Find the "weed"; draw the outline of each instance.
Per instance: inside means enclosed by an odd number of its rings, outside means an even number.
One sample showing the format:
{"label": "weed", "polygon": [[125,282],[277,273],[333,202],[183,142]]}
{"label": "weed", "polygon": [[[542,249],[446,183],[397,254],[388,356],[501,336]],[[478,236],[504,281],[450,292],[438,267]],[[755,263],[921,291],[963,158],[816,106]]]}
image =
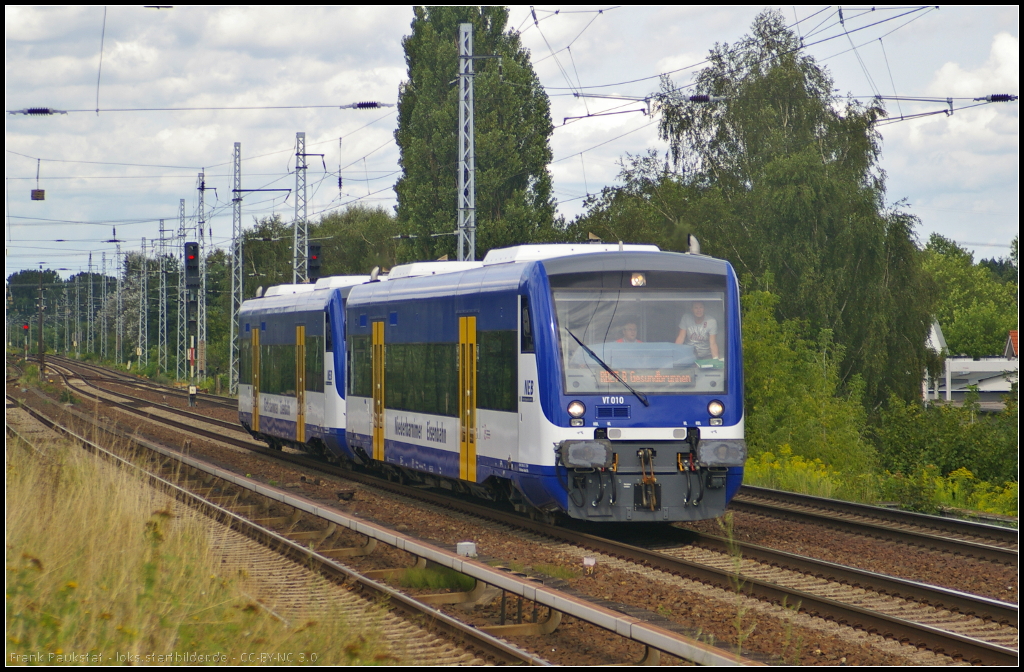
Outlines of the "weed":
{"label": "weed", "polygon": [[[9,447],[7,467],[8,496],[20,505],[6,509],[6,608],[8,661],[33,662],[32,655],[43,655],[39,662],[58,662],[62,651],[88,655],[91,663],[176,663],[163,652],[185,649],[202,651],[227,663],[256,648],[274,655],[297,651],[316,652],[318,663],[373,664],[394,658],[378,637],[372,637],[374,623],[350,629],[341,615],[330,610],[309,617],[299,614],[293,626],[265,608],[245,609],[256,601],[248,596],[245,576],[219,577],[220,565],[208,551],[206,522],[202,517],[177,513],[167,498],[125,473],[71,447],[47,446],[49,459],[45,464],[14,444]],[[311,597],[330,587],[310,584]]]}
{"label": "weed", "polygon": [[535,571],[557,579],[568,580],[574,579],[580,577],[580,572],[573,568],[559,565],[547,564],[539,564],[532,567]]}
{"label": "weed", "polygon": [[448,568],[437,566],[423,568],[409,568],[401,576],[399,581],[402,586],[409,588],[440,590],[450,590],[454,592],[463,592],[472,590],[475,585],[475,579]]}
{"label": "weed", "polygon": [[731,511],[718,519],[718,523],[725,538],[728,552],[732,562],[733,570],[730,579],[736,599],[736,615],[734,619],[734,625],[736,632],[736,652],[738,656],[742,655],[743,643],[756,630],[756,621],[745,626],[744,621],[748,608],[743,593],[744,582],[742,578],[742,554],[740,548],[735,539],[733,517]]}
{"label": "weed", "polygon": [[798,665],[802,656],[804,643],[802,635],[798,635],[794,640],[794,631],[791,616],[799,613],[800,603],[793,605],[789,605],[785,597],[781,606],[787,611],[785,622],[781,656],[785,664]]}

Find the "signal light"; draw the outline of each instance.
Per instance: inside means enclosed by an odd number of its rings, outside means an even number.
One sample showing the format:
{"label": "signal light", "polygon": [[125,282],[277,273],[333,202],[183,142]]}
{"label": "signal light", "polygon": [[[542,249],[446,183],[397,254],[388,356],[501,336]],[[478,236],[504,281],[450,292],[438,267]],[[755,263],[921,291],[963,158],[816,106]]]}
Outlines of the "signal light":
{"label": "signal light", "polygon": [[308,244],[307,272],[307,276],[310,282],[315,282],[320,278],[321,268],[321,244]]}
{"label": "signal light", "polygon": [[23,324],[23,330],[27,330],[31,327],[27,324]]}
{"label": "signal light", "polygon": [[185,282],[186,288],[193,289],[200,287],[199,256],[199,247],[197,242],[186,242],[184,247],[185,265]]}

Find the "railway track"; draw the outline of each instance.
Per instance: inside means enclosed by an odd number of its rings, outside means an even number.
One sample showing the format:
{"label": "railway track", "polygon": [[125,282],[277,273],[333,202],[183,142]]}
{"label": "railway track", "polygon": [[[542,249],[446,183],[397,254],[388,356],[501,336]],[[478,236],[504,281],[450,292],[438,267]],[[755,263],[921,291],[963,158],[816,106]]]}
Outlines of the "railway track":
{"label": "railway track", "polygon": [[971,521],[948,518],[767,489],[744,485],[730,506],[733,510],[763,516],[784,518],[931,549],[1013,565],[1019,561],[1017,529]]}
{"label": "railway track", "polygon": [[[185,473],[187,484],[194,487],[216,510],[217,515],[240,517],[242,513],[260,515],[255,524],[272,522],[285,530],[253,532],[266,545],[281,546],[287,541],[306,563],[315,562],[320,566],[333,557],[357,556],[372,551],[379,540],[395,544],[394,531],[377,529],[374,535],[355,545],[320,549],[321,542],[339,540],[344,536],[333,531],[344,522],[335,518],[322,518],[322,505],[299,501],[289,493],[224,471],[195,458],[175,455],[173,449],[163,448],[160,452],[164,459],[160,475],[167,480],[171,473]],[[443,549],[429,548],[417,551],[417,543],[410,539],[400,544],[402,549],[439,564],[446,563],[461,572],[476,576],[479,586],[499,586],[504,590],[544,605],[551,610],[545,622],[490,626],[481,629],[500,632],[507,627],[514,636],[522,628],[524,636],[543,634],[545,628],[558,626],[562,612],[610,630],[649,647],[646,659],[649,663],[659,657],[661,651],[705,663],[750,664],[732,653],[591,603],[554,589],[538,586],[537,580],[477,563],[472,567],[468,566],[469,561]],[[417,600],[440,604],[455,603],[483,599],[484,593],[481,587],[479,595],[454,600],[443,594]],[[369,532],[364,521],[349,519],[345,524],[365,535]],[[170,458],[181,460],[188,466],[178,469],[168,469],[166,462]],[[152,449],[160,448],[136,435],[131,440]],[[295,507],[290,515],[279,515],[282,502]],[[262,505],[251,503],[251,498],[268,497],[272,502]],[[212,484],[210,479],[195,472],[214,476],[215,480],[231,480],[222,484]],[[87,415],[72,411],[67,411],[85,421]],[[379,577],[403,569],[379,571]],[[309,549],[311,545],[319,547],[315,552]],[[520,658],[520,662],[538,662]]]}
{"label": "railway track", "polygon": [[[725,542],[698,535],[696,551],[692,544],[645,549],[623,542],[552,527],[470,503],[458,502],[419,489],[384,483],[348,470],[339,470],[301,456],[273,452],[246,438],[236,443],[223,435],[223,430],[204,430],[197,423],[221,424],[209,418],[191,418],[183,425],[190,431],[282,459],[307,469],[313,468],[458,510],[604,553],[719,586],[742,584],[745,593],[763,600],[799,604],[807,612],[974,661],[1015,665],[1017,606],[884,576],[745,545],[736,547],[746,563],[741,574],[736,571],[733,551],[720,551]],[[135,400],[124,405],[126,410],[145,413]],[[896,595],[901,598],[886,609]],[[852,593],[868,591],[867,596]],[[719,550],[708,549],[718,544]]]}
{"label": "railway track", "polygon": [[[175,516],[182,515],[181,509],[204,514],[210,519],[210,542],[213,553],[221,559],[221,569],[232,577],[243,571],[249,584],[259,590],[259,602],[281,620],[320,614],[343,619],[354,628],[372,627],[375,635],[388,645],[388,649],[407,655],[410,663],[419,665],[486,664],[548,664],[544,660],[488,634],[466,626],[378,582],[315,555],[308,549],[308,533],[294,530],[295,520],[284,534],[238,513],[259,507],[243,502],[204,473],[176,462],[167,452],[139,461],[126,459],[64,424],[32,408],[20,409],[49,431],[59,433],[113,464],[135,471],[152,486],[174,498],[180,504]],[[30,444],[29,432],[9,429]],[[387,600],[391,610],[381,616],[380,603]],[[329,555],[332,549],[321,549]]]}
{"label": "railway track", "polygon": [[[734,510],[760,515],[787,518],[843,531],[1006,564],[1016,565],[1019,559],[1017,530],[994,525],[927,515],[744,485],[730,506]],[[215,425],[227,431],[240,433],[238,424],[214,419],[198,413],[189,413],[188,417]],[[129,395],[105,390],[123,399],[132,399]],[[160,405],[135,399],[137,405]],[[181,410],[167,408],[175,413],[185,414]]]}
{"label": "railway track", "polygon": [[[187,400],[189,395],[185,390],[146,381],[135,376],[104,367],[64,357],[53,355],[47,355],[47,361],[91,372],[93,376],[81,376],[84,380],[101,381],[110,381],[122,385],[148,391],[159,394]],[[237,410],[237,403],[235,399],[219,397],[207,394],[198,394],[197,399],[197,407],[207,406]]]}

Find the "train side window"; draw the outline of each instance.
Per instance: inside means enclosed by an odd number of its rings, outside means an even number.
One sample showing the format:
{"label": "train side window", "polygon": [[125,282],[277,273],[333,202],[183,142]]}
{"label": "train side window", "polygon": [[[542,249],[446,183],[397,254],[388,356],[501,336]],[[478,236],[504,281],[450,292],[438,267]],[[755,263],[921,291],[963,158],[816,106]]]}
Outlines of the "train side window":
{"label": "train side window", "polygon": [[372,345],[370,336],[354,336],[349,341],[349,363],[348,372],[350,379],[350,393],[355,396],[366,397],[372,397]]}
{"label": "train side window", "polygon": [[478,331],[478,373],[477,408],[513,412],[518,411],[518,360],[515,350],[515,330],[506,331]]}
{"label": "train side window", "polygon": [[306,374],[305,379],[307,391],[318,392],[324,392],[324,360],[325,354],[323,348],[324,338],[319,336],[307,336],[305,355],[306,361]]}
{"label": "train side window", "polygon": [[246,337],[240,338],[239,349],[240,353],[239,358],[239,384],[251,385],[252,381],[252,342],[251,337],[247,333]]}
{"label": "train side window", "polygon": [[521,353],[535,353],[531,319],[528,301],[528,297],[522,295],[521,300]]}

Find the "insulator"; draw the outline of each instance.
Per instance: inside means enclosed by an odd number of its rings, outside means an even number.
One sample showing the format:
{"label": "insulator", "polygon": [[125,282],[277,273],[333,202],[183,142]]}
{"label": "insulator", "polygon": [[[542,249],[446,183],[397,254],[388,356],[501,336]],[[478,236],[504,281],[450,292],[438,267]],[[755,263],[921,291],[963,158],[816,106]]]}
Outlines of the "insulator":
{"label": "insulator", "polygon": [[368,102],[360,102],[355,105],[356,109],[369,109],[381,107],[378,102],[372,102],[366,101]]}
{"label": "insulator", "polygon": [[46,107],[38,107],[36,108],[27,108],[25,111],[26,114],[31,115],[51,115],[55,112],[51,109]]}
{"label": "insulator", "polygon": [[1009,94],[994,94],[989,97],[990,102],[1010,102],[1017,99],[1017,97]]}
{"label": "insulator", "polygon": [[690,96],[689,101],[697,103],[705,103],[710,102],[710,96],[706,94],[701,94],[697,95]]}

